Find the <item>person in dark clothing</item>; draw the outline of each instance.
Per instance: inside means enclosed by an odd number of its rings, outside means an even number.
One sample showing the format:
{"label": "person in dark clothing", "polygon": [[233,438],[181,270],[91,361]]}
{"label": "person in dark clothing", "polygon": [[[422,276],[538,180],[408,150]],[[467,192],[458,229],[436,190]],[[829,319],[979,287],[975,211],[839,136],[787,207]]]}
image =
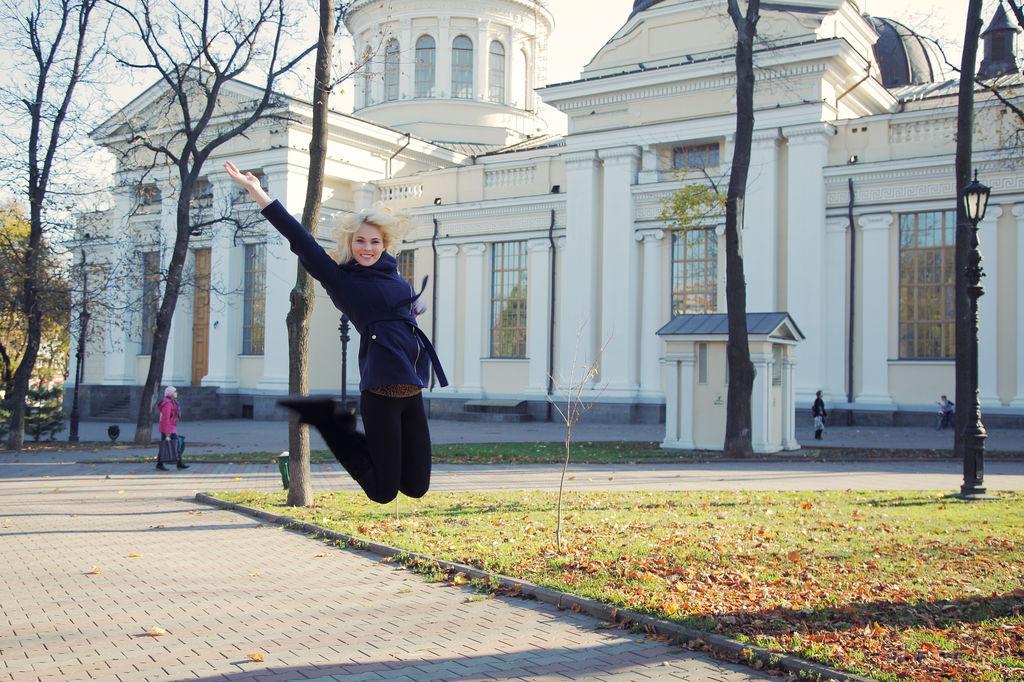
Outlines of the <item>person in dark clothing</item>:
{"label": "person in dark clothing", "polygon": [[341,409],[333,399],[298,395],[277,402],[298,414],[299,421],[316,427],[339,462],[371,499],[382,504],[392,501],[400,491],[410,497],[422,497],[429,488],[431,465],[430,435],[421,393],[428,384],[432,366],[442,388],[448,383],[430,340],[417,325],[414,317],[427,309],[420,299],[427,280],[418,294],[397,272],[397,259],[386,250],[401,243],[401,221],[387,211],[370,209],[348,215],[337,231],[337,251],[331,257],[281,203],[269,197],[254,174],[241,172],[231,161],[223,165],[230,178],[245,190],[262,210],[262,214],[288,240],[290,247],[309,274],[322,284],[335,306],[347,315],[359,334],[360,402],[364,432],[355,431],[355,416]]}
{"label": "person in dark clothing", "polygon": [[815,439],[821,440],[824,428],[824,421],[827,416],[827,412],[822,397],[822,390],[817,390],[816,397],[812,407],[812,414],[814,422]]}
{"label": "person in dark clothing", "polygon": [[952,427],[955,414],[955,404],[948,399],[946,395],[942,395],[937,403],[939,406],[939,413],[936,430],[940,430],[948,427]]}

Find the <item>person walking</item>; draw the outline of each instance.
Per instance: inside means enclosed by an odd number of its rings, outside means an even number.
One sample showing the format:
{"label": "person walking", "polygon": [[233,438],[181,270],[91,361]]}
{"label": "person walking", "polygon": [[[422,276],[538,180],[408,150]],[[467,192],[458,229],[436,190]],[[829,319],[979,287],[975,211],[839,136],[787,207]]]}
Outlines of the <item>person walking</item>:
{"label": "person walking", "polygon": [[824,428],[824,421],[827,416],[827,412],[822,397],[822,390],[816,391],[816,397],[812,407],[812,414],[814,422],[815,439],[821,440]]}
{"label": "person walking", "polygon": [[448,383],[432,343],[416,323],[416,316],[427,310],[420,298],[426,286],[427,277],[418,293],[398,274],[396,257],[387,251],[401,245],[405,221],[383,209],[368,209],[347,215],[336,231],[337,250],[330,256],[280,202],[271,198],[262,188],[258,178],[228,161],[223,165],[229,177],[245,191],[260,208],[264,217],[283,235],[307,272],[322,285],[337,308],[348,316],[359,335],[360,404],[364,433],[355,430],[355,417],[330,398],[292,396],[277,403],[297,413],[299,421],[317,429],[336,458],[372,501],[384,504],[396,498],[398,492],[417,499],[428,492],[431,472],[431,441],[421,390],[428,386],[432,366],[441,387]]}
{"label": "person walking", "polygon": [[941,395],[940,400],[936,402],[939,406],[939,413],[937,423],[936,430],[940,430],[948,427],[952,427],[955,414],[955,404],[948,399],[946,395]]}
{"label": "person walking", "polygon": [[160,470],[167,470],[166,464],[174,462],[178,469],[186,469],[190,467],[183,462],[177,431],[177,423],[180,416],[180,405],[178,401],[176,387],[169,386],[165,389],[164,396],[157,404],[157,408],[160,414],[159,428],[161,437],[156,468]]}

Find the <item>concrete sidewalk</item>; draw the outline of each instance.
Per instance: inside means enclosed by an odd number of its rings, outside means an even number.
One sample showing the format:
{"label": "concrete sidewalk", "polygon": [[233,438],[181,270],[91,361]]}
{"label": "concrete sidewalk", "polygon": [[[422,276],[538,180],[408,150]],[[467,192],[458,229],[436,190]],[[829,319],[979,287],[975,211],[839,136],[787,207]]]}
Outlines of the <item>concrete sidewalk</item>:
{"label": "concrete sidewalk", "polygon": [[[597,620],[537,602],[508,598],[479,598],[471,589],[434,584],[364,553],[342,549],[235,514],[198,505],[190,499],[191,490],[231,487],[199,466],[180,474],[160,475],[148,467],[108,466],[0,464],[3,490],[0,503],[0,680],[229,680],[233,681],[334,680],[699,680],[734,682],[770,679],[761,673],[618,629],[607,629]],[[234,467],[231,484],[241,487],[263,487],[267,482],[261,473]],[[65,470],[59,478],[34,476],[46,468]],[[145,634],[156,626],[167,633],[156,637]]]}

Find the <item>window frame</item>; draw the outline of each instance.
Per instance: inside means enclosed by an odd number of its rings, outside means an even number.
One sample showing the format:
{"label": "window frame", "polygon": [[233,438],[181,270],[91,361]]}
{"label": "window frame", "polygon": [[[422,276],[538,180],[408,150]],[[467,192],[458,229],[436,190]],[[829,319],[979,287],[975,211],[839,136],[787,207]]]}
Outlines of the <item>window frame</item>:
{"label": "window frame", "polygon": [[392,37],[386,42],[384,53],[384,102],[397,101],[400,95],[400,43],[397,38]]}
{"label": "window frame", "polygon": [[153,343],[157,316],[159,312],[160,300],[160,286],[161,272],[159,251],[142,252],[142,273],[141,334],[140,355],[152,355]]}
{"label": "window frame", "polygon": [[[714,227],[698,227],[685,230],[676,230],[672,231],[670,278],[670,315],[673,317],[679,314],[696,313],[714,313],[718,311],[718,235]],[[704,255],[699,258],[689,258],[685,240],[696,234],[702,235]],[[703,270],[703,286],[691,291],[687,272],[699,270]],[[704,296],[706,303],[702,306],[690,306],[686,299],[691,296]]]}
{"label": "window frame", "polygon": [[[526,240],[510,240],[491,244],[490,326],[489,357],[495,359],[527,359],[528,312],[528,252]],[[501,324],[511,317],[513,324]],[[511,343],[506,335],[512,335]],[[510,295],[518,290],[517,295]]]}
{"label": "window frame", "polygon": [[[504,46],[499,40],[492,40],[489,45],[488,56],[488,101],[501,104],[505,103],[506,96],[505,81],[507,68],[506,61],[506,54]],[[499,48],[500,52],[495,52],[495,47]]]}
{"label": "window frame", "polygon": [[[431,34],[423,34],[417,40],[415,44],[414,96],[418,98],[433,97],[436,81],[436,48],[437,42]],[[429,47],[425,44],[429,40]]]}
{"label": "window frame", "polygon": [[266,244],[262,242],[244,244],[243,257],[243,278],[242,329],[240,354],[244,356],[263,356],[265,349],[266,312],[265,307],[266,283]]}
{"label": "window frame", "polygon": [[[686,169],[691,170],[697,170],[720,167],[721,161],[721,151],[719,142],[707,142],[709,143],[690,144],[675,146],[672,150],[672,168],[676,170]],[[694,162],[690,163],[693,156]]]}
{"label": "window frame", "polygon": [[[474,51],[475,47],[471,39],[466,34],[459,34],[452,40],[451,47],[451,97],[457,99],[474,99]],[[461,41],[468,43],[468,47],[458,46]]]}
{"label": "window frame", "polygon": [[[955,358],[955,262],[956,212],[953,208],[940,210],[900,213],[897,218],[898,296],[897,304],[898,356],[900,360],[951,360]],[[932,305],[938,314],[924,318],[922,308]],[[938,235],[938,244],[922,243],[922,231],[928,231],[926,239],[932,240]],[[938,273],[927,277],[928,260],[932,267],[938,266]],[[923,332],[930,327],[938,329],[928,339]]]}

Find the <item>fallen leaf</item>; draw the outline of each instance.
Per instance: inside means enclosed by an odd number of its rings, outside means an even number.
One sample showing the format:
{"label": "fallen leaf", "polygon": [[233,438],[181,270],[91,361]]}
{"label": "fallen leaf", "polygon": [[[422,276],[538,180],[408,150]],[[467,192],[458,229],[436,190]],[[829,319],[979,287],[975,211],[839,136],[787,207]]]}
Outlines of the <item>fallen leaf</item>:
{"label": "fallen leaf", "polygon": [[91,570],[91,571],[86,574],[89,575],[98,575],[102,573],[102,569],[101,569],[97,566],[94,565]]}
{"label": "fallen leaf", "polygon": [[807,510],[812,509],[814,505],[810,501],[806,501],[808,502],[805,502],[801,505],[802,509]]}
{"label": "fallen leaf", "polygon": [[259,652],[255,652],[247,654],[247,659],[252,662],[263,662],[265,657]]}
{"label": "fallen leaf", "polygon": [[314,554],[314,558],[324,558],[328,556],[328,555],[324,553],[320,553],[315,555]]}
{"label": "fallen leaf", "polygon": [[124,493],[126,492],[122,489],[117,491],[117,494],[122,495],[126,494]]}
{"label": "fallen leaf", "polygon": [[464,585],[469,583],[470,581],[466,574],[462,572],[457,572],[452,580],[453,584],[458,585]]}
{"label": "fallen leaf", "polygon": [[789,551],[786,556],[789,561],[796,563],[800,563],[802,558],[799,552],[795,551]]}
{"label": "fallen leaf", "polygon": [[140,558],[142,555],[138,553],[130,553],[128,556],[128,558]]}
{"label": "fallen leaf", "polygon": [[152,637],[158,637],[167,634],[166,630],[157,626],[153,626],[148,629],[145,634]]}

